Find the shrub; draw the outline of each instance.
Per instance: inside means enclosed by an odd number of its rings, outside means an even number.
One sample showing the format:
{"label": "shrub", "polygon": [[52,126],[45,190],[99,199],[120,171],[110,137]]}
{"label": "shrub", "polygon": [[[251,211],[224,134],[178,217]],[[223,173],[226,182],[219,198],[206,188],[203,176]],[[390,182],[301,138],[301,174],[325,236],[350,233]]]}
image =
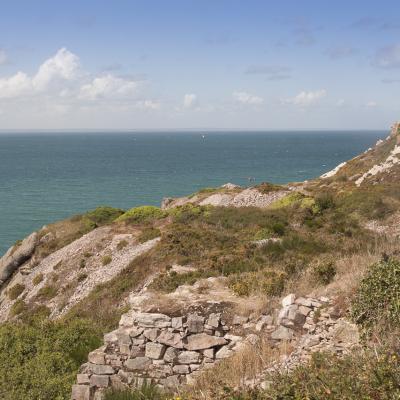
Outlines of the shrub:
{"label": "shrub", "polygon": [[262,194],[267,194],[271,192],[276,191],[282,190],[282,186],[274,184],[268,182],[264,182],[256,186],[259,192],[264,193]]}
{"label": "shrub", "polygon": [[81,259],[80,262],[79,267],[80,265],[81,270],[83,267],[84,269],[86,265],[86,261],[85,259]]}
{"label": "shrub", "polygon": [[395,259],[379,262],[371,266],[363,280],[362,280],[352,303],[352,317],[354,321],[362,326],[366,332],[370,332],[375,328],[381,333],[392,330],[391,328],[400,327],[400,261]]}
{"label": "shrub", "polygon": [[313,355],[310,364],[300,366],[290,373],[277,373],[267,378],[272,382],[270,387],[260,398],[267,400],[298,400],[302,399],[325,400],[377,400],[397,400],[400,395],[400,362],[396,353],[383,351],[378,355],[359,352],[342,358],[332,355],[317,353]]}
{"label": "shrub", "polygon": [[60,400],[69,398],[71,387],[75,380],[79,367],[86,359],[88,352],[100,346],[100,340],[90,323],[82,320],[76,320],[68,323],[43,321],[29,325],[22,323],[7,323],[0,325],[0,368],[2,375],[0,382],[1,399],[6,400],[48,399]]}
{"label": "shrub", "polygon": [[127,246],[128,244],[129,243],[125,240],[121,240],[117,245],[117,250],[121,250]]}
{"label": "shrub", "polygon": [[84,214],[84,217],[93,223],[96,227],[104,225],[112,222],[119,217],[124,214],[124,210],[107,206],[101,206]]}
{"label": "shrub", "polygon": [[152,228],[146,228],[142,231],[138,237],[139,242],[142,243],[146,242],[146,241],[154,239],[161,236],[161,232],[159,229],[151,227]]}
{"label": "shrub", "polygon": [[43,281],[44,277],[42,273],[37,274],[35,277],[34,277],[32,281],[33,285],[37,285]]}
{"label": "shrub", "polygon": [[77,280],[79,282],[80,282],[84,281],[87,277],[88,275],[86,273],[82,273],[78,275]]}
{"label": "shrub", "polygon": [[138,224],[140,223],[153,221],[162,218],[166,216],[166,213],[157,207],[151,206],[142,206],[140,207],[132,208],[117,218],[117,221],[122,222],[122,221],[130,223],[134,223]]}
{"label": "shrub", "polygon": [[27,309],[27,307],[25,303],[22,299],[19,299],[11,306],[10,311],[10,316],[16,316],[20,314]]}
{"label": "shrub", "polygon": [[47,285],[45,286],[44,286],[39,290],[37,294],[37,298],[40,300],[49,300],[53,298],[57,295],[57,288],[51,285]]}
{"label": "shrub", "polygon": [[12,287],[9,289],[8,290],[8,296],[10,299],[11,300],[15,300],[25,289],[25,285],[17,283]]}
{"label": "shrub", "polygon": [[112,260],[112,257],[109,255],[105,255],[104,257],[103,255],[101,262],[102,260],[102,265],[104,266],[110,264]]}
{"label": "shrub", "polygon": [[322,211],[329,209],[334,207],[335,205],[334,199],[331,193],[327,192],[325,192],[318,194],[315,198],[315,203],[319,210]]}
{"label": "shrub", "polygon": [[332,281],[336,274],[336,267],[333,261],[322,261],[315,265],[312,271],[313,275],[318,283],[321,284],[326,285],[330,283]]}

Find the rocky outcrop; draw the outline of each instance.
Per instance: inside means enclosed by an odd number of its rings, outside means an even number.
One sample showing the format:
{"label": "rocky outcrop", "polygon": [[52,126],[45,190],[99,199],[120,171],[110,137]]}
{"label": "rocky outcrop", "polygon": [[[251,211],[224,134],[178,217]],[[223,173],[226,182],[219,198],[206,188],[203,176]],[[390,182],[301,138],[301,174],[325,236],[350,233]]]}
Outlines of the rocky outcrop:
{"label": "rocky outcrop", "polygon": [[207,315],[200,315],[195,313],[171,317],[165,314],[137,312],[131,312],[122,316],[118,329],[104,336],[104,345],[89,354],[87,363],[82,366],[77,377],[77,384],[73,386],[71,400],[89,400],[101,398],[103,391],[109,387],[134,387],[142,385],[144,381],[155,383],[164,389],[174,391],[180,385],[191,382],[204,369],[210,368],[217,361],[230,357],[243,341],[239,336],[229,335],[230,329],[222,319],[220,313],[211,313]]}
{"label": "rocky outcrop", "polygon": [[0,287],[7,281],[20,266],[30,259],[36,247],[38,240],[38,234],[34,232],[20,243],[16,244],[8,250],[4,256],[0,260]]}

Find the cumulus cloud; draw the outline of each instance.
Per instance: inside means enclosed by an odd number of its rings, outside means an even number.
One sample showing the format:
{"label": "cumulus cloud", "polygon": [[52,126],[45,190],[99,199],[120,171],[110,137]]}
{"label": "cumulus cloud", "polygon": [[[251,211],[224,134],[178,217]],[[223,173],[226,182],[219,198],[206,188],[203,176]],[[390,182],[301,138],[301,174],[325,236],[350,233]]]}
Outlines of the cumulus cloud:
{"label": "cumulus cloud", "polygon": [[391,68],[400,68],[400,44],[395,45],[387,46],[377,50],[373,61],[373,65],[382,68],[390,69]]}
{"label": "cumulus cloud", "polygon": [[107,98],[119,99],[129,97],[136,94],[138,86],[137,82],[117,77],[110,74],[108,74],[103,76],[94,78],[91,82],[82,86],[79,93],[79,98],[87,100],[95,100]]}
{"label": "cumulus cloud", "polygon": [[185,94],[183,100],[183,107],[186,109],[190,109],[194,108],[197,104],[197,95],[195,94]]}
{"label": "cumulus cloud", "polygon": [[37,73],[33,76],[29,76],[25,73],[21,71],[10,77],[0,79],[0,98],[14,98],[22,96],[34,95],[47,90],[56,82],[61,83],[64,81],[72,80],[77,76],[77,72],[79,68],[79,58],[64,48],[62,48],[57,52],[55,56],[48,59],[40,66]]}
{"label": "cumulus cloud", "polygon": [[246,92],[239,91],[235,91],[232,95],[233,99],[237,102],[242,104],[251,105],[261,105],[264,101],[264,99],[258,96],[250,94]]}
{"label": "cumulus cloud", "polygon": [[56,81],[68,80],[72,80],[77,77],[80,65],[78,57],[65,48],[61,48],[55,55],[44,62],[39,68],[37,74],[33,77],[32,82],[35,89],[40,90],[46,90],[50,84]]}
{"label": "cumulus cloud", "polygon": [[307,107],[311,105],[313,105],[317,103],[327,95],[327,91],[324,89],[319,89],[321,90],[312,91],[306,92],[308,91],[303,91],[299,93],[299,94],[291,98],[284,99],[283,102],[285,104],[292,104],[296,106],[303,107]]}

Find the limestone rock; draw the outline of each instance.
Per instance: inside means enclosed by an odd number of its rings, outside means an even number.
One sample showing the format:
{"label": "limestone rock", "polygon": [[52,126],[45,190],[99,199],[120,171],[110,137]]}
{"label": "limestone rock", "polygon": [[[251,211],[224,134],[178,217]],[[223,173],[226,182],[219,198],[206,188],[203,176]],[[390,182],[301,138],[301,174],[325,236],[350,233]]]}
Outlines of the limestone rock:
{"label": "limestone rock", "polygon": [[190,314],[188,317],[187,324],[188,332],[193,333],[199,333],[203,332],[204,328],[204,317],[202,317],[196,314]]}
{"label": "limestone rock", "polygon": [[143,336],[151,341],[155,341],[160,333],[160,330],[156,328],[150,328],[152,329],[148,329],[144,330],[143,335]]}
{"label": "limestone rock", "polygon": [[92,375],[90,378],[90,386],[92,386],[102,388],[107,388],[109,385],[109,381],[110,379],[108,375]]}
{"label": "limestone rock", "polygon": [[125,360],[125,364],[126,368],[131,371],[138,371],[147,369],[150,365],[151,364],[151,360],[147,357],[135,357],[137,358]]}
{"label": "limestone rock", "polygon": [[145,357],[146,357],[157,360],[162,358],[166,349],[166,346],[162,344],[150,342],[146,344]]}
{"label": "limestone rock", "polygon": [[71,400],[91,400],[91,396],[93,392],[91,387],[88,385],[73,385],[72,387],[72,391]]}
{"label": "limestone rock", "polygon": [[163,314],[151,313],[139,313],[135,315],[135,320],[139,326],[147,328],[163,328],[170,327],[171,325],[171,318],[168,316]]}
{"label": "limestone rock", "polygon": [[190,373],[190,369],[188,365],[175,365],[173,368],[173,372],[177,374],[186,374]]}
{"label": "limestone rock", "polygon": [[213,328],[218,328],[220,323],[221,318],[221,314],[217,313],[213,313],[211,314],[210,314],[207,320],[207,325],[211,326]]}
{"label": "limestone rock", "polygon": [[2,258],[0,258],[0,286],[11,277],[12,274],[24,263],[31,257],[36,247],[38,240],[38,234],[34,232],[26,238],[19,244],[17,244],[10,248]]}
{"label": "limestone rock", "polygon": [[290,294],[283,298],[281,303],[283,307],[286,307],[291,305],[295,303],[295,298],[296,298],[295,294]]}
{"label": "limestone rock", "polygon": [[179,330],[183,328],[183,317],[173,317],[171,320],[171,327],[176,330]]}
{"label": "limestone rock", "polygon": [[179,333],[175,333],[166,331],[164,331],[156,338],[157,342],[179,349],[183,349],[185,347],[184,346],[181,335]]}
{"label": "limestone rock", "polygon": [[164,355],[164,360],[167,362],[172,363],[176,362],[178,356],[178,352],[175,348],[169,347],[166,351]]}
{"label": "limestone rock", "polygon": [[183,364],[194,364],[199,362],[200,360],[200,355],[198,352],[192,351],[182,351],[178,356],[178,360],[177,358],[178,363]]}
{"label": "limestone rock", "polygon": [[215,356],[216,359],[222,359],[227,358],[233,355],[233,351],[228,348],[230,347],[226,346],[224,346],[219,350],[218,350]]}
{"label": "limestone rock", "polygon": [[293,330],[283,326],[279,326],[271,335],[271,338],[275,340],[283,340],[287,341],[292,339],[294,337],[294,333]]}
{"label": "limestone rock", "polygon": [[247,323],[249,319],[248,317],[244,316],[235,315],[233,318],[233,325],[243,325]]}
{"label": "limestone rock", "polygon": [[85,384],[89,384],[89,375],[87,374],[78,374],[77,377],[77,383],[82,385]]}
{"label": "limestone rock", "polygon": [[93,351],[88,354],[88,361],[93,364],[105,364],[105,354],[102,352]]}
{"label": "limestone rock", "polygon": [[219,346],[227,344],[227,340],[221,337],[217,337],[205,334],[206,333],[202,333],[193,335],[187,337],[187,343],[185,346],[185,348],[192,351],[197,350],[202,350],[217,346]]}
{"label": "limestone rock", "polygon": [[89,370],[93,372],[93,374],[102,375],[109,375],[114,374],[114,369],[109,365],[102,365],[92,364],[88,364],[88,366]]}

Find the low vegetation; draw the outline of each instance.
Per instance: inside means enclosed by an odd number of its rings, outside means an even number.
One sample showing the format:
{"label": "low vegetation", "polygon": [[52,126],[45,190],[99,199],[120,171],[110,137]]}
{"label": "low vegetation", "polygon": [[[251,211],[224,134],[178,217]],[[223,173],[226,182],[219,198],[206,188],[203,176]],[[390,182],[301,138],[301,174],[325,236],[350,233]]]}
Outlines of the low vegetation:
{"label": "low vegetation", "polygon": [[25,285],[21,284],[17,283],[19,284],[16,284],[9,289],[8,289],[7,293],[10,300],[14,300],[20,296],[25,289]]}
{"label": "low vegetation", "polygon": [[157,207],[151,206],[142,206],[140,207],[132,208],[117,218],[117,222],[124,222],[128,223],[137,224],[145,222],[149,222],[165,217],[166,213]]}

